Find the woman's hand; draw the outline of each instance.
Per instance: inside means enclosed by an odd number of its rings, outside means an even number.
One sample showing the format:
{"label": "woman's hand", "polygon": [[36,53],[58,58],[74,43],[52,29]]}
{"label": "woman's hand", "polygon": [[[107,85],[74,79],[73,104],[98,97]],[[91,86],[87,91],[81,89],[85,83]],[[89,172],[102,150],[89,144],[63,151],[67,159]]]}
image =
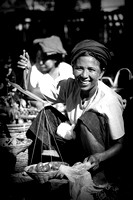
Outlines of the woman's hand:
{"label": "woman's hand", "polygon": [[17,64],[18,67],[23,69],[27,69],[31,68],[31,64],[30,59],[28,52],[27,53],[24,49],[23,51],[23,55],[20,55],[20,60],[17,62],[18,66]]}
{"label": "woman's hand", "polygon": [[114,145],[110,148],[107,150],[100,153],[96,153],[92,155],[91,156],[84,159],[84,162],[90,162],[92,165],[93,166],[92,169],[95,170],[98,168],[99,168],[100,161],[101,162],[102,162],[115,156],[119,154],[121,151],[122,150],[124,137],[120,138],[116,140],[114,140]]}
{"label": "woman's hand", "polygon": [[95,170],[99,168],[99,165],[101,161],[101,153],[97,153],[93,155],[91,155],[91,156],[84,159],[84,163],[87,162],[91,163],[91,167],[94,171]]}

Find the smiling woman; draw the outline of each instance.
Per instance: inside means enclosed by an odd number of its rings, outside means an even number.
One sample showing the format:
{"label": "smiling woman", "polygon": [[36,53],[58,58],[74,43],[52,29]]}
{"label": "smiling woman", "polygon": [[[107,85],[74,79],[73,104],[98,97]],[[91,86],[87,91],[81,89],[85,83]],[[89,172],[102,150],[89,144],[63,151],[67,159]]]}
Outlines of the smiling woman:
{"label": "smiling woman", "polygon": [[[101,78],[104,73],[111,58],[111,52],[102,44],[93,40],[83,40],[74,47],[71,53],[71,62],[74,72],[74,78],[70,78],[59,82],[55,91],[46,96],[49,101],[65,103],[66,105],[67,116],[62,115],[61,113],[51,106],[47,106],[41,110],[27,132],[27,137],[31,138],[33,141],[30,151],[33,157],[30,161],[34,163],[38,162],[41,157],[39,157],[39,151],[41,154],[41,149],[52,149],[57,151],[59,155],[59,160],[66,162],[72,165],[78,162],[89,162],[92,166],[90,170],[94,185],[98,186],[101,185],[106,190],[106,186],[111,182],[116,183],[116,179],[118,178],[120,170],[116,168],[120,165],[115,164],[119,161],[123,144],[124,126],[122,114],[123,114],[123,107],[122,98],[115,92],[101,81]],[[59,134],[58,130],[62,122],[69,124],[69,129],[74,137],[65,138],[63,134]],[[46,94],[43,86],[40,82],[40,90],[44,96]],[[68,130],[62,130],[64,134]]]}

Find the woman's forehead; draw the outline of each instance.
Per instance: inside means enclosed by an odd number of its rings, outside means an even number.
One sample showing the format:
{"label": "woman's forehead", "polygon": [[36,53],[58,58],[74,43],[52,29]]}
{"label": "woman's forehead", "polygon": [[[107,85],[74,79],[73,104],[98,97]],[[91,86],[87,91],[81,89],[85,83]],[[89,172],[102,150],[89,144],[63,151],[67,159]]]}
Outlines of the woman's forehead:
{"label": "woman's forehead", "polygon": [[81,56],[77,59],[76,64],[85,63],[91,63],[95,65],[98,65],[99,67],[100,63],[96,58],[92,57],[94,56],[86,55],[88,56]]}

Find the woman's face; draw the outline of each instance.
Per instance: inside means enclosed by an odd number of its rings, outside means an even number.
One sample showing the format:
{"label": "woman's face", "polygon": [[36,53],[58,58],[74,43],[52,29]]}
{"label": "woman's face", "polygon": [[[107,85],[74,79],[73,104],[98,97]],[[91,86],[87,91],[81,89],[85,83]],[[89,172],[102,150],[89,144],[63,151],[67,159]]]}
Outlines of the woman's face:
{"label": "woman's face", "polygon": [[53,68],[54,70],[55,66],[56,61],[50,57],[46,55],[45,55],[42,53],[38,53],[37,56],[36,61],[36,65],[39,71],[44,74],[47,73],[49,73]]}
{"label": "woman's face", "polygon": [[80,88],[85,91],[90,90],[96,87],[97,87],[97,83],[100,78],[101,80],[102,74],[103,76],[104,71],[101,71],[100,66],[100,62],[93,57],[91,56],[82,56],[78,58],[74,66],[73,65],[73,70],[75,78],[77,81]]}

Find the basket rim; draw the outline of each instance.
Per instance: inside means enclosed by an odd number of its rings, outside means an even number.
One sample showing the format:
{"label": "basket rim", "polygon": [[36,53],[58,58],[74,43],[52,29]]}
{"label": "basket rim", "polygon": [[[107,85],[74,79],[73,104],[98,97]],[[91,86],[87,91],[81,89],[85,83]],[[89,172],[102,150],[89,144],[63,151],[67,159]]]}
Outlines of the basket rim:
{"label": "basket rim", "polygon": [[[52,170],[52,169],[49,171],[43,172],[39,172],[35,171],[35,170],[31,172],[27,170],[31,167],[34,167],[38,164],[31,164],[33,165],[29,165],[24,168],[24,171],[29,174],[44,174],[55,173],[59,171],[59,169],[55,170]],[[46,165],[44,164],[55,163],[62,163],[60,164],[66,163],[68,165],[66,162],[58,161],[53,161],[49,162],[45,162],[42,164]]]}
{"label": "basket rim", "polygon": [[0,146],[2,147],[11,148],[15,148],[24,147],[31,144],[32,142],[32,140],[28,138],[26,138],[27,142],[28,143],[22,144],[21,143],[17,145],[9,145],[5,146],[7,145],[4,146]]}
{"label": "basket rim", "polygon": [[31,122],[26,122],[21,124],[16,124],[10,123],[12,124],[6,124],[8,128],[9,127],[20,127],[24,126],[28,125],[26,126],[31,125]]}

